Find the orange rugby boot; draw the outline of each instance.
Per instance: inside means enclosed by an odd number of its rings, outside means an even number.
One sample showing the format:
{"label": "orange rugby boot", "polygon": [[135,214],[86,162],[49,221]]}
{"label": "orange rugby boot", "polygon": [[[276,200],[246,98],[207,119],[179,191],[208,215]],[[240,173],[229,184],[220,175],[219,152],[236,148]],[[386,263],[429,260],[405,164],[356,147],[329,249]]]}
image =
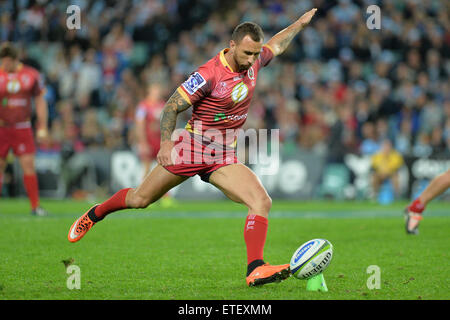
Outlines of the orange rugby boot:
{"label": "orange rugby boot", "polygon": [[94,226],[95,222],[94,222],[90,219],[88,215],[91,210],[94,210],[97,205],[96,205],[92,207],[72,224],[68,234],[68,240],[73,243],[78,241]]}
{"label": "orange rugby boot", "polygon": [[247,285],[250,286],[257,286],[262,285],[273,282],[279,282],[286,279],[291,275],[290,268],[290,264],[279,265],[273,266],[266,263],[266,264],[260,266],[254,269],[246,279]]}

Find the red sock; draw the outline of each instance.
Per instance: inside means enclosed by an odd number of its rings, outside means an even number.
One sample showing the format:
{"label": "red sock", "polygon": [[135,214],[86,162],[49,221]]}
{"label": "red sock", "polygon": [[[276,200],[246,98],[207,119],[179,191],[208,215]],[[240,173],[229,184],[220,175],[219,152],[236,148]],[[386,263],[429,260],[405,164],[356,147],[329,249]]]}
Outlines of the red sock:
{"label": "red sock", "polygon": [[421,202],[419,198],[418,198],[414,200],[408,207],[409,210],[416,213],[422,213],[424,211],[425,207]]}
{"label": "red sock", "polygon": [[32,210],[35,210],[39,205],[39,195],[38,182],[36,174],[31,174],[33,175],[24,175],[23,178],[24,183],[27,194],[30,201],[31,206]]}
{"label": "red sock", "polygon": [[115,211],[116,211],[128,208],[127,207],[125,202],[126,196],[128,192],[131,188],[125,188],[127,189],[122,189],[116,193],[110,198],[106,201],[96,207],[94,212],[95,216],[99,218],[99,220],[103,219],[106,215]]}
{"label": "red sock", "polygon": [[244,238],[246,243],[247,249],[247,258],[248,264],[255,260],[263,260],[263,254],[266,237],[267,233],[268,225],[268,219],[262,216],[256,215],[248,215],[246,219],[245,227],[244,232]]}

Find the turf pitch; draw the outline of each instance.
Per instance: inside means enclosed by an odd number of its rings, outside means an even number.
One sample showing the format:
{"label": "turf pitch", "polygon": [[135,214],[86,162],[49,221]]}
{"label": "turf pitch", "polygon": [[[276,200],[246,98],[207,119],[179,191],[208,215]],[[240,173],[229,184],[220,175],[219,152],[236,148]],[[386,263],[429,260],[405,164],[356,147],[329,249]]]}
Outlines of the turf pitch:
{"label": "turf pitch", "polygon": [[[181,201],[174,207],[164,208],[158,203],[144,210],[126,210],[112,214],[96,225],[80,242],[72,244],[67,241],[67,232],[73,221],[93,205],[89,202],[42,200],[42,205],[52,214],[48,217],[31,217],[27,199],[0,199],[0,299],[125,299],[182,300],[198,299],[239,300],[368,299],[450,299],[449,247],[450,213],[448,202],[433,202],[428,207],[418,236],[406,236],[402,215],[405,202],[384,206],[367,202],[299,202],[275,200],[269,218],[269,227],[265,250],[265,260],[272,264],[288,263],[293,253],[303,242],[315,238],[326,238],[334,245],[334,255],[330,266],[324,273],[329,292],[306,292],[306,281],[290,278],[282,282],[249,289],[245,283],[246,255],[243,231],[246,208],[227,200],[210,202]],[[68,290],[67,283],[69,276],[65,265],[79,266],[81,289]],[[372,274],[367,274],[367,268],[373,264],[380,268],[380,289],[368,290],[367,281]]]}

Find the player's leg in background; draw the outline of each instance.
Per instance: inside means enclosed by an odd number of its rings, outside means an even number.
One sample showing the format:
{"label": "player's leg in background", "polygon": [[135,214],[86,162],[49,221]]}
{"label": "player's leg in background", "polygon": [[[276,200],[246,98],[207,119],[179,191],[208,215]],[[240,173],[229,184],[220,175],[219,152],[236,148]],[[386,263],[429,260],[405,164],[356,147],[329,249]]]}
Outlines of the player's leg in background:
{"label": "player's leg in background", "polygon": [[24,184],[30,203],[32,211],[36,211],[39,206],[40,199],[39,198],[39,189],[37,176],[35,168],[35,158],[34,154],[25,154],[18,156],[18,160],[22,169],[23,173],[23,180]]}
{"label": "player's leg in background", "polygon": [[11,146],[15,155],[18,160],[23,172],[23,180],[26,192],[30,202],[31,210],[31,215],[46,216],[47,212],[39,206],[40,202],[39,195],[39,189],[38,180],[35,168],[35,158],[36,148],[33,135],[31,128],[24,128],[22,129],[14,129],[11,133]]}
{"label": "player's leg in background", "polygon": [[450,169],[434,178],[418,198],[420,199],[421,203],[425,206],[432,200],[434,199],[445,192],[449,187],[450,189]]}
{"label": "player's leg in background", "polygon": [[392,184],[394,191],[395,197],[397,198],[401,196],[400,183],[400,178],[399,173],[398,171],[393,173],[390,179],[391,179]]}
{"label": "player's leg in background", "polygon": [[419,197],[412,202],[408,207],[409,210],[418,213],[422,213],[428,203],[446,191],[450,186],[450,169],[445,172],[435,177],[425,189],[419,196]]}
{"label": "player's leg in background", "polygon": [[0,197],[1,197],[3,185],[3,178],[4,172],[6,168],[7,162],[6,163],[6,158],[0,157]]}
{"label": "player's leg in background", "polygon": [[418,234],[418,229],[420,222],[423,218],[422,214],[425,209],[427,204],[434,199],[446,191],[450,186],[450,169],[445,172],[435,177],[425,189],[413,202],[409,204],[405,210],[405,226],[407,234]]}
{"label": "player's leg in background", "polygon": [[7,159],[6,161],[11,145],[11,140],[10,136],[11,136],[8,128],[4,128],[0,126],[0,198],[2,192],[4,175],[7,165]]}
{"label": "player's leg in background", "polygon": [[371,186],[372,188],[370,197],[373,199],[376,199],[378,195],[380,187],[383,181],[378,172],[374,171],[373,170],[371,177]]}
{"label": "player's leg in background", "polygon": [[268,215],[272,205],[272,201],[259,179],[249,168],[242,164],[238,163],[222,167],[212,173],[208,181],[222,191],[227,197],[236,202],[244,204],[248,209],[248,214],[245,225],[244,233],[244,237],[247,247],[247,252],[248,274],[256,267],[264,263],[263,258],[263,253],[266,237],[268,225]]}

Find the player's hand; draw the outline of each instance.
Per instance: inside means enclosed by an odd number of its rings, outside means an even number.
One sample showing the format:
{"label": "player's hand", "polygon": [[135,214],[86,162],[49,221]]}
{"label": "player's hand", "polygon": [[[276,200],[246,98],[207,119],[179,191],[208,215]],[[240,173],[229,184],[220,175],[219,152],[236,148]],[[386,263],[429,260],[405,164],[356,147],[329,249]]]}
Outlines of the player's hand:
{"label": "player's hand", "polygon": [[310,22],[312,18],[315,14],[317,10],[317,8],[313,8],[313,9],[307,12],[300,17],[298,21],[302,26],[306,26]]}
{"label": "player's hand", "polygon": [[157,157],[157,161],[160,165],[165,166],[172,165],[173,163],[171,158],[172,150],[174,146],[174,142],[172,141],[165,141],[161,143],[159,153],[158,151]]}
{"label": "player's hand", "polygon": [[36,132],[36,138],[38,143],[41,144],[48,144],[49,142],[49,134],[47,128],[39,128]]}

